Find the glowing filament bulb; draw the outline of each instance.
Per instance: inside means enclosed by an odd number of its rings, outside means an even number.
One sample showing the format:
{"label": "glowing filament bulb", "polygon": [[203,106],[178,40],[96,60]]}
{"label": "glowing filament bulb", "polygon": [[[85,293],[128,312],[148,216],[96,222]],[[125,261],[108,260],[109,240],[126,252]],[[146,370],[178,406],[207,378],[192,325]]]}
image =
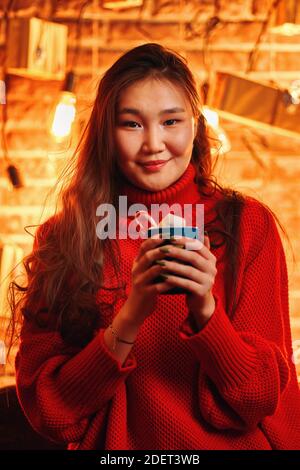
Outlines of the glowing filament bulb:
{"label": "glowing filament bulb", "polygon": [[76,96],[71,92],[63,91],[60,96],[59,102],[57,103],[56,108],[54,112],[54,117],[52,122],[50,131],[55,140],[60,141],[68,137],[71,132],[73,122],[74,122],[76,111]]}
{"label": "glowing filament bulb", "polygon": [[217,129],[219,126],[219,118],[218,113],[206,106],[204,106],[202,110],[202,114],[203,114],[208,124],[209,125],[214,128]]}

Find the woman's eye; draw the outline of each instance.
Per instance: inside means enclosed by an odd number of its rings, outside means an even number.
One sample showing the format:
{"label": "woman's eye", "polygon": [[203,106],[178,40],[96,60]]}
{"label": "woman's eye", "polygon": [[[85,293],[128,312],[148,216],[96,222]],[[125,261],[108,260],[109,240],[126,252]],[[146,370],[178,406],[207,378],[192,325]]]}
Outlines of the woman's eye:
{"label": "woman's eye", "polygon": [[125,127],[136,127],[131,125],[133,124],[133,125],[137,124],[137,125],[139,124],[133,121],[126,121],[121,124],[121,125]]}
{"label": "woman's eye", "polygon": [[172,124],[179,122],[179,121],[175,119],[171,119],[164,122],[169,123],[174,123]]}
{"label": "woman's eye", "polygon": [[[140,126],[137,122],[133,121],[125,121],[121,123],[122,126],[127,127],[135,128],[139,126]],[[165,120],[165,124],[169,127],[180,121],[176,119],[171,119],[166,121]]]}

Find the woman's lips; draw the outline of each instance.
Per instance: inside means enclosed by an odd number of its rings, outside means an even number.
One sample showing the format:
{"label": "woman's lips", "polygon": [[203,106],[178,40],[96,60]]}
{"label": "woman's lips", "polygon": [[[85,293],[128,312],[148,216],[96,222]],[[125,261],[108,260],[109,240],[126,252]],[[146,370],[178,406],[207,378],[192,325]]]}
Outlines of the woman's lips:
{"label": "woman's lips", "polygon": [[166,165],[166,163],[170,160],[163,160],[165,161],[160,161],[154,162],[154,161],[150,163],[150,162],[143,164],[141,163],[140,165],[147,170],[152,171],[159,171],[162,167]]}

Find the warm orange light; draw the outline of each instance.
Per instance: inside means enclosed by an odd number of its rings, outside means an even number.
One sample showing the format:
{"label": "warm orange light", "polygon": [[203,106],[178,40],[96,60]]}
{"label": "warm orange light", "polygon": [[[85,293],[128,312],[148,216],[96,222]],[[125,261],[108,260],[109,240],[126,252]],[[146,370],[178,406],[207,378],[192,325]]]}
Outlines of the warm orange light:
{"label": "warm orange light", "polygon": [[283,24],[270,28],[270,33],[285,36],[292,36],[299,35],[300,33],[300,26],[299,24],[291,23],[283,23]]}
{"label": "warm orange light", "polygon": [[230,141],[226,133],[219,123],[219,113],[207,106],[203,106],[202,113],[206,120],[208,126],[215,136],[219,143],[219,148],[216,149],[218,153],[224,154],[231,150],[231,146]]}
{"label": "warm orange light", "polygon": [[72,129],[72,125],[74,121],[76,113],[76,96],[72,92],[64,91],[60,94],[60,97],[55,109],[53,118],[50,127],[50,132],[54,139],[58,142],[62,141],[70,135]]}
{"label": "warm orange light", "polygon": [[121,9],[139,7],[143,5],[143,0],[103,0],[102,3],[102,7],[105,8],[114,10],[115,9]]}

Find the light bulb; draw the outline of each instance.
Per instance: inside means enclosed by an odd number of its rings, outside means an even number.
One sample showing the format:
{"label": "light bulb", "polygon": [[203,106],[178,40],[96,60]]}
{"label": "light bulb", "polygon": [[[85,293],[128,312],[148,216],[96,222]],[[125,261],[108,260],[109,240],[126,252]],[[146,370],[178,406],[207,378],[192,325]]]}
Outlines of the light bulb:
{"label": "light bulb", "polygon": [[218,149],[221,154],[223,154],[228,153],[231,149],[231,144],[229,139],[225,131],[221,128],[219,128],[219,133],[218,131],[217,137],[220,143],[220,148]]}
{"label": "light bulb", "polygon": [[291,99],[292,104],[297,105],[299,105],[300,103],[300,80],[298,79],[299,80],[295,80],[290,84],[289,89],[289,91]]}
{"label": "light bulb", "polygon": [[277,26],[275,26],[269,29],[269,31],[273,34],[285,36],[292,36],[299,35],[300,33],[300,25],[295,23],[293,23],[287,22],[289,23],[284,23]]}
{"label": "light bulb", "polygon": [[203,106],[202,113],[206,121],[208,126],[219,143],[219,144],[215,150],[212,146],[212,152],[220,153],[223,154],[228,152],[231,150],[231,146],[230,141],[226,133],[219,123],[219,114],[207,106]]}
{"label": "light bulb", "polygon": [[219,126],[219,118],[218,113],[214,111],[208,107],[207,106],[203,106],[202,111],[202,113],[206,120],[209,126],[210,126],[213,128],[218,128]]}
{"label": "light bulb", "polygon": [[76,97],[74,93],[66,91],[61,92],[59,100],[57,104],[54,112],[54,116],[50,126],[50,132],[54,139],[59,142],[64,140],[71,133],[72,125],[74,121],[76,112]]}

